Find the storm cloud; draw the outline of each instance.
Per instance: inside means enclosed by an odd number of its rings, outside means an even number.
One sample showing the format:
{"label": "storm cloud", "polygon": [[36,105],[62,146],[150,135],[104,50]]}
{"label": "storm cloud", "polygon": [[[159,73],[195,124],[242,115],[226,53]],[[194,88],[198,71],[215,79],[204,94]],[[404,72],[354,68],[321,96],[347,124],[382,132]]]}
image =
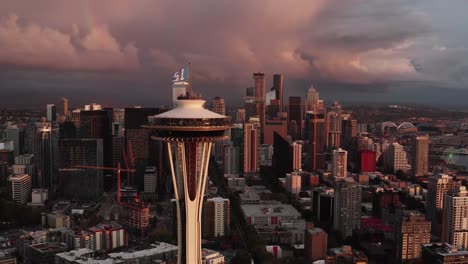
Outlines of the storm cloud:
{"label": "storm cloud", "polygon": [[[190,61],[194,66],[194,80],[203,86],[202,91],[215,90],[222,95],[227,94],[241,96],[243,88],[251,84],[251,72],[282,73],[294,83],[333,83],[336,88],[341,82],[344,92],[360,85],[388,90],[392,83],[409,82],[434,83],[449,87],[464,88],[467,83],[467,46],[452,46],[450,37],[439,33],[440,15],[434,16],[433,1],[373,0],[315,0],[282,1],[270,0],[248,1],[224,1],[206,0],[202,1],[114,0],[68,2],[56,0],[46,0],[39,2],[2,1],[0,5],[0,65],[21,67],[15,76],[20,76],[22,71],[52,71],[56,74],[62,72],[98,72],[107,85],[101,89],[111,89],[112,79],[109,74],[117,74],[133,85],[126,91],[119,82],[123,94],[133,94],[137,85],[143,98],[148,91],[155,93],[160,90],[163,99],[168,96],[168,80],[171,73]],[[456,0],[452,8],[459,9],[465,3]],[[0,73],[0,89],[5,78]],[[291,87],[291,90],[299,91],[306,88]],[[98,83],[92,83],[89,87],[98,87]],[[92,95],[94,88],[88,88]]]}

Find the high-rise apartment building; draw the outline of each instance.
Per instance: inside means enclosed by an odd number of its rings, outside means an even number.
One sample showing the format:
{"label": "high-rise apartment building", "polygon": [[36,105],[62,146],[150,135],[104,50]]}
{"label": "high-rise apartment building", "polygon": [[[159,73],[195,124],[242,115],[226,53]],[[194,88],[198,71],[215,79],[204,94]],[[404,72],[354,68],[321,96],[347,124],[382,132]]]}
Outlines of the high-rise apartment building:
{"label": "high-rise apartment building", "polygon": [[394,143],[390,144],[385,152],[384,157],[384,168],[385,166],[388,170],[392,170],[395,173],[400,170],[404,172],[408,171],[408,163],[407,154],[403,147],[403,146],[398,143],[394,142]]}
{"label": "high-rise apartment building", "polygon": [[211,238],[227,236],[229,234],[230,226],[230,200],[225,198],[219,197],[211,198],[206,200],[203,206],[203,237],[207,238]]}
{"label": "high-rise apartment building", "polygon": [[361,187],[352,178],[346,177],[335,182],[335,189],[334,212],[334,221],[333,225],[334,229],[340,232],[343,238],[345,238],[352,235],[353,229],[360,227],[361,215],[361,194],[362,196]]}
{"label": "high-rise apartment building", "polygon": [[347,155],[348,155],[347,151],[344,150],[340,148],[332,151],[332,176],[335,177],[346,177],[347,175]]}
{"label": "high-rise apartment building", "polygon": [[413,144],[412,167],[415,177],[424,176],[428,175],[429,171],[429,135],[426,134],[422,135],[416,135],[413,139]]}
{"label": "high-rise apartment building", "polygon": [[432,227],[437,235],[440,231],[441,215],[444,203],[444,198],[446,193],[455,189],[455,187],[460,185],[460,182],[454,180],[453,177],[445,174],[439,174],[429,177],[428,183],[426,206],[426,215],[428,219],[432,221]]}
{"label": "high-rise apartment building", "polygon": [[426,220],[425,216],[419,212],[413,211],[406,211],[401,221],[396,228],[396,235],[395,233],[397,248],[396,252],[397,254],[397,259],[404,261],[408,261],[420,259],[421,255],[421,244],[425,244],[430,242],[431,234],[431,222]]}
{"label": "high-rise apartment building", "polygon": [[246,173],[254,173],[258,171],[258,148],[260,143],[259,140],[260,138],[258,125],[255,123],[244,123],[244,139],[243,172]]}
{"label": "high-rise apartment building", "polygon": [[11,184],[11,190],[12,200],[16,201],[17,203],[24,204],[30,201],[31,196],[32,180],[30,175],[26,174],[20,174],[16,175],[10,176],[9,180]]}
{"label": "high-rise apartment building", "polygon": [[442,226],[441,239],[442,241],[453,245],[459,248],[468,248],[468,192],[465,186],[457,186],[454,190],[450,191],[445,194],[442,214]]}

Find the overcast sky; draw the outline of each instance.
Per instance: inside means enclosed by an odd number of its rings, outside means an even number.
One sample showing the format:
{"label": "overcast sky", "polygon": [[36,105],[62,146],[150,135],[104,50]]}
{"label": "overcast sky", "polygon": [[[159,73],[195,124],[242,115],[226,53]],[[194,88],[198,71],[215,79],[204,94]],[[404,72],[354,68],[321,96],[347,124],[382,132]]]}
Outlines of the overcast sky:
{"label": "overcast sky", "polygon": [[468,105],[468,20],[465,15],[468,5],[467,0],[301,0],[289,1],[267,0],[201,0],[191,1],[123,0],[75,1],[51,0],[33,1],[1,0],[0,5],[0,88],[1,106],[25,106],[57,102],[60,97],[67,97],[73,105],[89,102],[96,102],[111,106],[134,105],[154,106],[169,103],[171,74],[191,61],[193,65],[194,89],[201,92],[207,100],[217,95],[225,97],[231,104],[240,102],[246,87],[253,85],[252,72],[263,71],[267,75],[267,88],[271,87],[273,73],[284,73],[286,95],[304,95],[308,87],[313,84],[327,100],[353,101],[404,102]]}

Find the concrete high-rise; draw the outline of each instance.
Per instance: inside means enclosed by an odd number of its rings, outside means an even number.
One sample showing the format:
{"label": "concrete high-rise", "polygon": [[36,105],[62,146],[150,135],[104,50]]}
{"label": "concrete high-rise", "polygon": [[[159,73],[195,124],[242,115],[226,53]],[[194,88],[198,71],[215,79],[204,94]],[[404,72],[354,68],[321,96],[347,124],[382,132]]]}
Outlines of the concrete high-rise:
{"label": "concrete high-rise", "polygon": [[203,206],[203,237],[208,238],[213,238],[226,236],[229,234],[230,226],[230,200],[226,198],[218,197],[207,199]]}
{"label": "concrete high-rise", "polygon": [[430,221],[427,221],[424,215],[414,211],[405,212],[401,222],[397,225],[395,237],[396,237],[397,251],[396,249],[397,258],[402,261],[409,261],[419,259],[421,256],[421,244],[425,244],[430,242],[431,234],[431,225]]}
{"label": "concrete high-rise", "polygon": [[332,151],[332,176],[335,177],[346,177],[347,175],[347,155],[348,155],[347,151],[344,150],[340,148]]}
{"label": "concrete high-rise", "polygon": [[457,186],[454,190],[450,191],[445,194],[442,215],[442,225],[441,240],[444,242],[449,243],[459,248],[468,248],[468,192],[465,186]]}
{"label": "concrete high-rise", "polygon": [[185,97],[179,97],[176,109],[151,117],[148,127],[155,130],[154,139],[166,142],[167,146],[173,182],[175,198],[177,203],[178,227],[178,264],[202,264],[201,241],[201,215],[211,149],[214,141],[227,139],[226,133],[231,127],[231,118],[203,109],[204,100],[199,96],[195,95],[189,90]]}
{"label": "concrete high-rise", "polygon": [[352,178],[346,177],[335,182],[335,189],[334,212],[334,219],[333,228],[341,233],[342,237],[345,238],[352,235],[353,229],[360,227],[361,215],[361,199],[362,193],[361,188],[358,183],[353,180]]}
{"label": "concrete high-rise", "polygon": [[419,176],[424,176],[428,175],[429,171],[429,135],[426,134],[422,135],[416,135],[413,139],[413,146],[412,165],[414,176],[418,177]]}

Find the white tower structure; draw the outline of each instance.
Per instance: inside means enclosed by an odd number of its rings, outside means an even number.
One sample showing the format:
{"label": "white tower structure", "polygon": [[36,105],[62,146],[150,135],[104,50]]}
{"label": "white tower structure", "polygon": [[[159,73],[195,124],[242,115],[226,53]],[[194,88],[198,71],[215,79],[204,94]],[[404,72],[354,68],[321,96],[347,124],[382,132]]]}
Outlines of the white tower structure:
{"label": "white tower structure", "polygon": [[200,96],[193,95],[189,89],[185,96],[179,96],[176,102],[176,108],[167,112],[149,118],[150,124],[146,126],[156,131],[153,138],[167,143],[175,197],[177,204],[178,226],[178,264],[202,264],[201,240],[201,220],[203,199],[208,170],[209,160],[213,142],[226,139],[226,133],[231,127],[231,118],[206,110],[203,106],[205,102]]}

